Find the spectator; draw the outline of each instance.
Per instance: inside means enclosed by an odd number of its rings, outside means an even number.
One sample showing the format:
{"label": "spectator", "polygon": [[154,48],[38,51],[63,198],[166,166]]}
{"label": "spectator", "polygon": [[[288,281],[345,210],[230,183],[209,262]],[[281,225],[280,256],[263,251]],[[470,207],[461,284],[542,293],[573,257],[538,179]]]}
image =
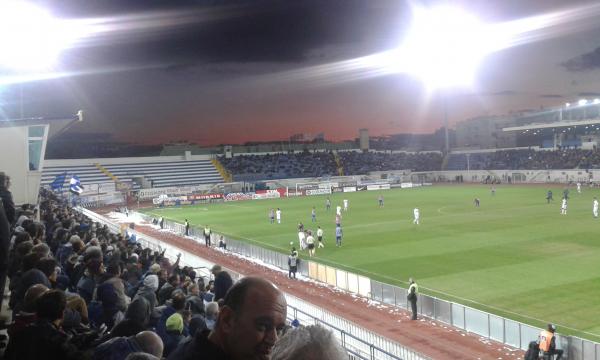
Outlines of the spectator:
{"label": "spectator", "polygon": [[[10,223],[6,215],[6,211],[3,205],[3,199],[0,192],[0,299],[3,299],[6,281],[9,269],[9,258],[10,236]],[[2,181],[0,176],[0,182]],[[1,308],[1,302],[0,304],[0,310]]]}
{"label": "spectator", "polygon": [[157,275],[152,274],[145,277],[142,285],[135,296],[134,300],[139,297],[143,297],[147,300],[149,304],[152,309],[157,305],[158,301],[156,296],[156,292],[158,289],[158,279]]}
{"label": "spectator", "polygon": [[168,359],[226,359],[268,358],[275,343],[285,325],[287,306],[285,298],[281,292],[271,283],[261,278],[253,277],[245,277],[236,283],[230,290],[224,300],[224,304],[221,310],[214,330],[209,335],[208,331],[197,332],[193,340],[183,343],[170,355]]}
{"label": "spectator", "polygon": [[185,337],[183,334],[184,328],[184,320],[183,316],[179,313],[173,313],[166,321],[166,331],[164,335],[163,341],[164,345],[164,351],[163,355],[166,357],[172,352]]}
{"label": "spectator", "polygon": [[4,173],[0,171],[0,197],[6,218],[10,227],[15,223],[16,212],[13,200],[12,194],[9,190],[10,184],[10,178]]}
{"label": "spectator", "polygon": [[211,271],[215,278],[214,283],[214,301],[218,301],[224,298],[228,290],[232,287],[233,283],[232,279],[229,273],[223,271],[221,265],[214,265],[211,270]]}
{"label": "spectator", "polygon": [[[7,331],[10,338],[13,339],[18,338],[19,334],[29,325],[33,323],[37,320],[36,309],[36,300],[49,290],[47,287],[41,284],[37,284],[30,287],[27,291],[25,295],[23,307],[21,309],[14,317],[13,323],[8,327]],[[14,349],[15,344],[12,340],[8,345],[5,354],[5,359],[11,359],[15,358]]]}
{"label": "spectator", "polygon": [[284,336],[279,340],[273,348],[273,352],[271,360],[311,360],[315,359],[328,360],[343,360],[348,359],[348,354],[334,336],[332,332],[318,325],[304,327],[288,330]]}
{"label": "spectator", "polygon": [[194,316],[196,314],[203,315],[205,314],[204,300],[200,296],[200,292],[198,284],[193,283],[188,286],[187,291],[188,289],[188,294],[186,298],[186,309],[189,309]]}
{"label": "spectator", "polygon": [[130,337],[116,337],[98,346],[94,351],[93,360],[125,360],[129,354],[142,352],[161,358],[163,353],[163,344],[161,339],[156,333],[149,331],[144,331]]}
{"label": "spectator", "polygon": [[66,360],[75,359],[80,360],[86,356],[73,345],[69,341],[69,336],[63,332],[60,328],[66,306],[66,296],[61,290],[50,290],[40,296],[36,303],[36,310],[37,320],[31,325],[27,327],[17,336],[10,341],[14,347],[14,359],[23,360],[36,360],[40,359],[59,360]]}
{"label": "spectator", "polygon": [[213,330],[219,315],[219,306],[217,302],[209,302],[206,307],[206,315],[205,319],[207,327],[209,330]]}
{"label": "spectator", "polygon": [[167,282],[160,289],[158,293],[158,301],[159,305],[164,305],[167,300],[171,298],[173,292],[178,288],[180,284],[180,280],[179,275],[175,274],[169,276]]}

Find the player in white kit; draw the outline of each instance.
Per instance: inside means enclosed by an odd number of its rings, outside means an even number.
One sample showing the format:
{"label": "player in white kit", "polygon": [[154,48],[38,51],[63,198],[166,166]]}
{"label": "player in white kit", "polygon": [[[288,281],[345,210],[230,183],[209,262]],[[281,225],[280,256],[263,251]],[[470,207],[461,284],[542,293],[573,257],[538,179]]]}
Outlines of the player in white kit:
{"label": "player in white kit", "polygon": [[344,207],[344,211],[347,211],[348,209],[348,200],[346,199],[344,199],[343,202]]}
{"label": "player in white kit", "polygon": [[599,203],[596,197],[594,197],[593,204],[593,214],[594,218],[598,218],[598,213]]}
{"label": "player in white kit", "polygon": [[281,211],[278,207],[276,211],[276,215],[277,223],[280,224],[281,222]]}
{"label": "player in white kit", "polygon": [[300,249],[304,250],[306,248],[305,237],[305,233],[303,230],[298,232],[299,244]]}
{"label": "player in white kit", "polygon": [[567,213],[567,202],[566,198],[564,198],[562,199],[561,208],[561,213],[562,215],[566,215]]}
{"label": "player in white kit", "polygon": [[581,184],[579,181],[576,185],[577,187],[577,192],[580,193],[581,193]]}
{"label": "player in white kit", "polygon": [[341,215],[341,208],[342,210],[341,206],[338,205],[336,208],[336,215],[342,216]]}
{"label": "player in white kit", "polygon": [[420,214],[418,207],[413,210],[414,216],[413,224],[419,224]]}

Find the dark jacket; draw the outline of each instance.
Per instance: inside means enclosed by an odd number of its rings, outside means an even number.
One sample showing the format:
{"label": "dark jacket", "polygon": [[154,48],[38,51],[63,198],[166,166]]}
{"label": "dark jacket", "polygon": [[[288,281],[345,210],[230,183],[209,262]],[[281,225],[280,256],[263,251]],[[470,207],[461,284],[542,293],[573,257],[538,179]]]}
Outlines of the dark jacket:
{"label": "dark jacket", "polygon": [[185,339],[185,336],[178,332],[167,331],[164,338],[162,338],[164,347],[163,353],[163,357],[168,357],[177,347],[182,340]]}
{"label": "dark jacket", "polygon": [[215,276],[214,287],[214,295],[215,293],[214,302],[224,298],[228,290],[232,287],[233,283],[231,276],[225,271],[221,271]]}
{"label": "dark jacket", "polygon": [[15,220],[16,214],[15,207],[12,196],[11,192],[7,189],[6,189],[3,184],[0,187],[0,198],[2,201],[3,206],[8,221],[11,226],[15,224],[16,218]]}
{"label": "dark jacket", "polygon": [[198,331],[194,337],[190,337],[181,342],[177,348],[168,356],[168,360],[195,360],[199,359],[206,360],[230,360],[231,358],[221,349],[216,345],[208,340],[209,330],[199,332]]}
{"label": "dark jacket", "polygon": [[63,332],[48,320],[41,319],[27,327],[11,340],[12,346],[14,346],[14,352],[10,351],[15,360],[37,360],[41,359],[48,360],[83,360],[87,358],[84,353],[79,351],[74,345],[69,342],[69,336]]}
{"label": "dark jacket", "polygon": [[194,295],[189,295],[186,299],[186,309],[189,309],[192,313],[192,315],[198,314],[203,315],[205,314],[205,308],[203,299],[198,296]]}

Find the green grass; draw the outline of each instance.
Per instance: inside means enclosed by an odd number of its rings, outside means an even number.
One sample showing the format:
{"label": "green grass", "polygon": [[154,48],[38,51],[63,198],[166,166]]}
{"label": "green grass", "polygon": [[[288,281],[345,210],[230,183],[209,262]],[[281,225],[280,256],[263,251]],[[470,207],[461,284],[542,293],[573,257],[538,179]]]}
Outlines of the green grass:
{"label": "green grass", "polygon": [[[192,225],[209,224],[215,231],[268,248],[287,253],[292,240],[297,245],[297,225],[301,220],[307,228],[316,229],[310,218],[311,207],[316,205],[318,223],[325,231],[326,249],[318,249],[315,260],[392,284],[404,285],[409,276],[415,277],[423,292],[538,326],[551,322],[557,323],[560,331],[600,342],[600,220],[592,217],[592,200],[600,191],[584,188],[582,195],[571,189],[568,216],[559,215],[561,188],[553,188],[555,202],[547,205],[545,198],[547,187],[498,186],[496,196],[492,196],[487,186],[468,186],[439,186],[378,192],[371,191],[332,195],[332,211],[325,212],[325,196],[237,202],[164,209],[149,209],[145,211],[182,222],[186,217]],[[344,247],[335,248],[333,208],[344,198],[350,199],[350,211],[343,216]],[[272,207],[282,209],[282,224],[269,224],[267,211]],[[412,211],[415,206],[421,210],[421,226],[412,225]],[[385,196],[385,208],[379,208],[376,201],[380,193]],[[475,208],[472,201],[476,197],[481,198],[481,208]]]}

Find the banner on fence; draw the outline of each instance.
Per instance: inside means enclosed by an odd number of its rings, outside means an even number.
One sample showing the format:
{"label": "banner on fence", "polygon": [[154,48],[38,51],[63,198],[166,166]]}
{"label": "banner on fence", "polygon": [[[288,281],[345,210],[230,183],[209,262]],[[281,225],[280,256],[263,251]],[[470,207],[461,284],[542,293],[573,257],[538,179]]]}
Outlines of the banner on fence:
{"label": "banner on fence", "polygon": [[221,194],[195,194],[187,196],[188,200],[204,200],[215,199],[219,199],[223,198],[223,195]]}
{"label": "banner on fence", "polygon": [[203,187],[197,186],[184,186],[182,187],[171,187],[159,188],[143,189],[139,190],[139,196],[140,200],[143,200],[153,198],[163,194],[172,196],[185,195],[191,194],[196,191],[200,191]]}
{"label": "banner on fence", "polygon": [[310,196],[311,195],[316,195],[331,194],[331,188],[323,188],[321,189],[310,189],[305,191],[305,194]]}
{"label": "banner on fence", "polygon": [[369,191],[376,190],[387,190],[391,189],[390,184],[377,184],[375,185],[367,185],[366,189]]}
{"label": "banner on fence", "polygon": [[253,197],[253,193],[244,193],[239,192],[235,193],[229,193],[225,195],[224,200],[227,201],[234,201],[251,200]]}
{"label": "banner on fence", "polygon": [[343,192],[356,192],[357,190],[355,186],[348,186],[343,188]]}

